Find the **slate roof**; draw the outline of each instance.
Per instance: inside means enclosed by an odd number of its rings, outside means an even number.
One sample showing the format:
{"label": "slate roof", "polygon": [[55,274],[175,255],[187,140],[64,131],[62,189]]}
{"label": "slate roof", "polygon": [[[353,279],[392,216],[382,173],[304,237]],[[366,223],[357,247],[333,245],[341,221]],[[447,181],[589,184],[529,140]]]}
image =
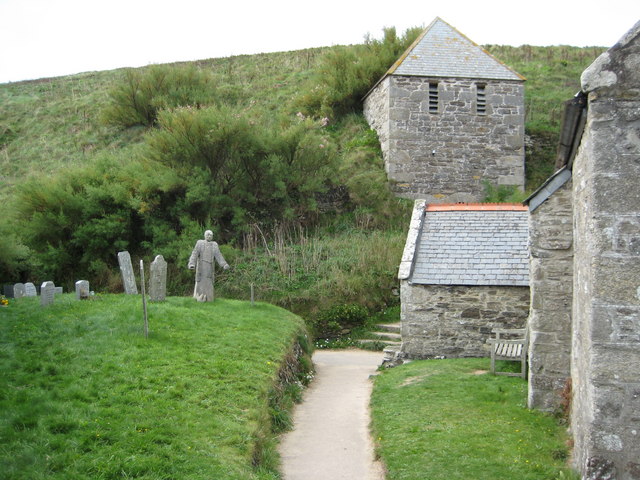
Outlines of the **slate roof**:
{"label": "slate roof", "polygon": [[428,205],[425,210],[420,233],[416,243],[412,271],[408,282],[415,284],[457,285],[482,285],[529,286],[528,209],[520,204],[455,204],[453,205]]}
{"label": "slate roof", "polygon": [[434,20],[389,70],[386,75],[396,75],[463,78],[509,80],[524,81],[524,77],[508,67],[437,16]]}

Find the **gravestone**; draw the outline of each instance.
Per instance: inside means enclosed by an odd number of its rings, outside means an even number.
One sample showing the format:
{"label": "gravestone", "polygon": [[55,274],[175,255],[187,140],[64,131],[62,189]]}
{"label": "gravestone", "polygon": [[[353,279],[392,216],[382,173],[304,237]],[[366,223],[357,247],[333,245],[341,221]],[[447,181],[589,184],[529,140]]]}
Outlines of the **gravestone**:
{"label": "gravestone", "polygon": [[21,298],[26,296],[25,287],[26,286],[22,283],[15,283],[13,287],[13,292],[14,298]]}
{"label": "gravestone", "polygon": [[14,289],[13,285],[4,285],[3,293],[6,298],[14,298]]}
{"label": "gravestone", "polygon": [[86,280],[80,280],[75,283],[76,299],[81,300],[79,299],[84,299],[88,298],[90,294],[89,287],[89,282]]}
{"label": "gravestone", "polygon": [[54,290],[56,295],[63,294],[63,287],[55,287],[55,289]]}
{"label": "gravestone", "polygon": [[167,264],[162,255],[157,255],[151,264],[150,268],[149,293],[151,301],[165,301],[166,290]]}
{"label": "gravestone", "polygon": [[130,255],[128,251],[118,252],[118,260],[122,276],[124,288],[126,294],[137,294],[138,292],[134,274]]}
{"label": "gravestone", "polygon": [[30,282],[24,284],[24,296],[29,297],[35,297],[37,296],[37,292],[36,288],[34,284]]}
{"label": "gravestone", "polygon": [[41,286],[40,292],[41,302],[41,306],[45,306],[53,304],[54,300],[55,292],[55,284],[51,281],[45,281]]}

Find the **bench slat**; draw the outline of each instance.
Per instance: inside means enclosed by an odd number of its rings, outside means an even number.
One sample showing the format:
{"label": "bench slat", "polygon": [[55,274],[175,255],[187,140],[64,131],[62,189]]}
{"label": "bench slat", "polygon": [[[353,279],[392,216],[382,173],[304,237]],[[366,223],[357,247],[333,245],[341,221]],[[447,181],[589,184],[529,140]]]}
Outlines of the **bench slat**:
{"label": "bench slat", "polygon": [[[493,374],[516,375],[526,378],[526,357],[528,338],[528,331],[525,329],[493,329],[496,334],[496,338],[487,341],[492,344],[491,353],[491,370]],[[505,372],[495,372],[495,359],[503,360],[520,361],[522,365],[522,370],[521,374]],[[505,334],[521,336],[525,338],[509,339],[509,340],[501,338],[501,334]]]}

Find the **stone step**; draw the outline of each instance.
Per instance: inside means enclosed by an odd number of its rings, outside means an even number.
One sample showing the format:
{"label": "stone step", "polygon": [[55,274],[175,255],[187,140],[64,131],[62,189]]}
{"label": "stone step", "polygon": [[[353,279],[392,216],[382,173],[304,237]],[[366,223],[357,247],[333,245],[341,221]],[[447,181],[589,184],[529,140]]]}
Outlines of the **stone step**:
{"label": "stone step", "polygon": [[398,347],[398,349],[401,345],[400,341],[387,340],[381,339],[359,339],[361,340],[357,340],[362,344],[369,344],[376,343],[384,345],[386,349],[386,347]]}
{"label": "stone step", "polygon": [[383,331],[381,332],[378,331],[374,332],[370,332],[370,336],[371,335],[378,339],[382,340],[397,341],[401,341],[401,334],[388,331]]}
{"label": "stone step", "polygon": [[384,357],[381,366],[387,368],[395,367],[395,366],[410,362],[410,360],[405,359],[400,346],[388,346],[383,349]]}
{"label": "stone step", "polygon": [[401,330],[400,325],[400,323],[391,323],[387,324],[376,324],[376,328],[380,331],[390,332],[397,333],[399,334]]}

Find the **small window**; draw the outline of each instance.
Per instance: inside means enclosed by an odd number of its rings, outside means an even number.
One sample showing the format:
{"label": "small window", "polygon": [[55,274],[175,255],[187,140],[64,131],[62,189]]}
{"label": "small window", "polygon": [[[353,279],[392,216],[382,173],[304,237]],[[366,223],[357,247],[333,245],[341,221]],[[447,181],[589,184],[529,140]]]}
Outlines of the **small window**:
{"label": "small window", "polygon": [[476,113],[479,115],[486,115],[486,98],[485,85],[477,85],[476,100]]}
{"label": "small window", "polygon": [[438,83],[433,83],[429,82],[429,113],[438,113],[439,96],[438,93]]}

